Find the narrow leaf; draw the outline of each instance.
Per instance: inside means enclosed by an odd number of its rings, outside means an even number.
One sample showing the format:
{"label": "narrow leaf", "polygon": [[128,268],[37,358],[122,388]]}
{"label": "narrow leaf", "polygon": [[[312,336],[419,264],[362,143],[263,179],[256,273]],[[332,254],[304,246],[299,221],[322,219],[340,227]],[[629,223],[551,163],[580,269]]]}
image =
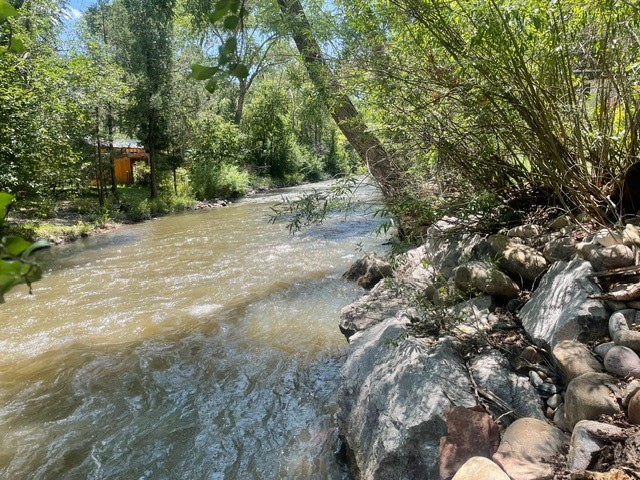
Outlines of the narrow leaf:
{"label": "narrow leaf", "polygon": [[40,249],[49,248],[51,243],[47,240],[41,240],[32,244],[22,253],[22,257],[25,258],[32,254],[35,251]]}
{"label": "narrow leaf", "polygon": [[216,8],[214,11],[209,14],[208,18],[210,23],[214,24],[220,20],[226,15],[229,13],[229,7],[221,9]]}
{"label": "narrow leaf", "polygon": [[231,54],[235,53],[237,46],[237,40],[235,37],[231,37],[226,40],[226,41],[222,48],[222,53]]}
{"label": "narrow leaf", "polygon": [[14,200],[14,196],[8,193],[4,192],[0,192],[0,225],[5,218],[8,212],[10,206]]}

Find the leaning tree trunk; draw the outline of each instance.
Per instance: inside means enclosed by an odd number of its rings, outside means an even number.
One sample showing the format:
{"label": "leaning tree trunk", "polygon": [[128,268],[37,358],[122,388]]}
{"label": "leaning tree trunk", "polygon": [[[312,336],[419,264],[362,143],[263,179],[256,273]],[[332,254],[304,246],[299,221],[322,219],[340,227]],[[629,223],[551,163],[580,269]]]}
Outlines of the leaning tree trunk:
{"label": "leaning tree trunk", "polygon": [[344,92],[344,88],[329,67],[312,33],[312,29],[299,0],[277,0],[281,11],[290,22],[292,36],[313,84],[323,97],[331,115],[338,126],[349,142],[367,166],[371,174],[379,185],[384,195],[389,198],[396,197],[399,189],[398,180],[398,173],[391,160],[390,156],[377,137],[370,132],[357,110],[349,98]]}

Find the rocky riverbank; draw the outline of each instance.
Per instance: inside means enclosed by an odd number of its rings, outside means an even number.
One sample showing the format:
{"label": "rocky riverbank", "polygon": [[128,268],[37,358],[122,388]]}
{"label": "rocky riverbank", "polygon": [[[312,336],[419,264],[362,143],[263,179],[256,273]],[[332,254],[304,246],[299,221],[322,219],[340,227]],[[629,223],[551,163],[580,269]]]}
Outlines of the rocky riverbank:
{"label": "rocky riverbank", "polygon": [[426,243],[396,258],[391,266],[375,256],[365,257],[346,274],[371,291],[342,311],[340,327],[351,345],[342,370],[338,422],[349,464],[356,479],[540,479],[567,478],[640,479],[640,302],[633,288],[640,278],[637,256],[640,245],[640,229],[631,223],[616,231],[590,229],[566,216],[543,225],[525,225],[490,236],[459,231],[457,219],[444,219],[429,228]]}

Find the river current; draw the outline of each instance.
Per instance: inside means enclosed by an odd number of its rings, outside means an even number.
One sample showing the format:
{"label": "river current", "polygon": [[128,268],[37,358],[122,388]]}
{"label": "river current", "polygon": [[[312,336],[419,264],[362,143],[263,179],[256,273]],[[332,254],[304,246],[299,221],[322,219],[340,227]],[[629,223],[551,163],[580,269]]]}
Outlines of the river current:
{"label": "river current", "polygon": [[[365,251],[381,251],[383,239],[372,234],[378,221],[362,214],[337,215],[324,224],[291,237],[282,223],[268,223],[269,210],[283,192],[252,197],[222,209],[185,213],[125,227],[52,249],[42,258],[47,275],[34,285],[34,295],[28,295],[24,286],[14,289],[0,308],[0,479],[343,479],[349,476],[334,458],[336,394],[339,371],[348,347],[337,327],[340,308],[362,294],[362,289],[340,278],[348,266]],[[284,194],[296,195],[303,189],[288,189]]]}

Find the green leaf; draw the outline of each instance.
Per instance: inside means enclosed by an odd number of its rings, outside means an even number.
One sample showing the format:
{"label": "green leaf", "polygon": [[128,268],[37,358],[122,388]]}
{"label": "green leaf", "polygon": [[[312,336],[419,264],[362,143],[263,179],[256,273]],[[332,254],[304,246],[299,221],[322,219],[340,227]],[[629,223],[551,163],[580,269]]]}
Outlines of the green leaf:
{"label": "green leaf", "polygon": [[21,40],[17,38],[13,37],[12,36],[9,46],[8,50],[13,53],[18,54],[24,52],[25,49],[23,44]]}
{"label": "green leaf", "polygon": [[14,256],[18,256],[20,255],[31,246],[31,243],[25,240],[20,237],[14,236],[3,237],[1,244],[5,251]]}
{"label": "green leaf", "polygon": [[205,89],[210,93],[214,93],[217,88],[217,81],[215,81],[214,79],[210,79],[205,86]]}
{"label": "green leaf", "polygon": [[242,3],[241,0],[230,0],[229,2],[229,6],[230,10],[234,13],[238,13],[239,10]]}
{"label": "green leaf", "polygon": [[8,1],[4,0],[0,0],[0,22],[4,22],[8,17],[14,17],[19,15],[17,10]]}
{"label": "green leaf", "polygon": [[0,192],[0,225],[2,224],[8,212],[10,207],[14,200],[14,196],[8,193],[4,192]]}
{"label": "green leaf", "polygon": [[209,14],[208,18],[210,23],[214,24],[220,20],[226,15],[230,12],[229,7],[221,9],[216,8],[214,11]]}
{"label": "green leaf", "polygon": [[35,251],[40,249],[49,248],[51,243],[47,240],[41,240],[32,244],[22,253],[22,257],[25,258],[32,254]]}
{"label": "green leaf", "polygon": [[192,71],[189,77],[197,80],[204,80],[208,79],[220,71],[219,67],[209,67],[196,64],[192,64],[191,67]]}
{"label": "green leaf", "polygon": [[237,44],[237,40],[235,37],[231,37],[227,39],[222,48],[221,53],[229,54],[229,55],[234,53],[236,52]]}
{"label": "green leaf", "polygon": [[240,18],[236,15],[233,15],[226,17],[224,21],[224,28],[228,30],[235,30],[237,27],[239,23]]}
{"label": "green leaf", "polygon": [[229,74],[238,78],[238,79],[242,79],[246,78],[249,74],[248,68],[243,64],[231,64],[232,68],[229,72]]}

